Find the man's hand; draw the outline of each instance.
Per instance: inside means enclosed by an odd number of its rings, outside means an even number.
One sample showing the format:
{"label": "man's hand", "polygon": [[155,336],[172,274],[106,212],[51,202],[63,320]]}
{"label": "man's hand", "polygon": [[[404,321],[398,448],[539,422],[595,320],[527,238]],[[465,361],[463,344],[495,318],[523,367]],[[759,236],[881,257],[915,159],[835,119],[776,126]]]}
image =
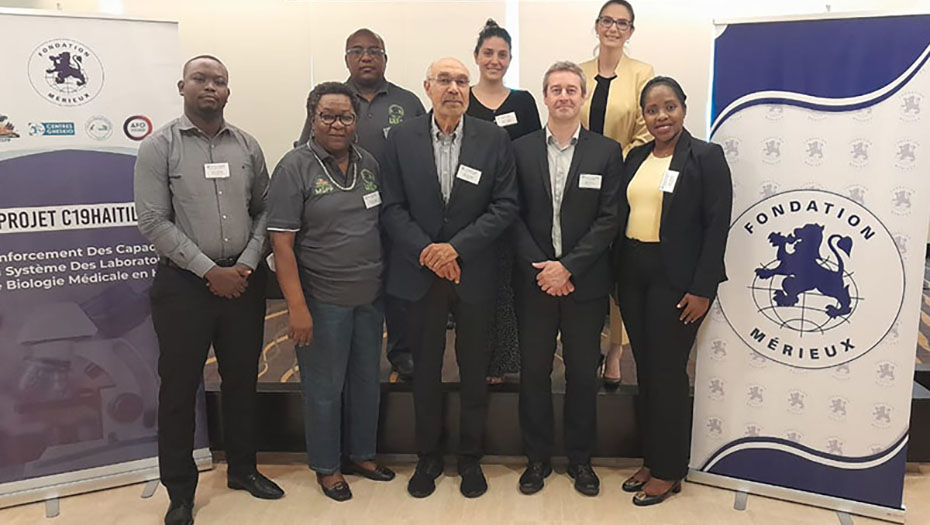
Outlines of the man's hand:
{"label": "man's hand", "polygon": [[709,308],[710,304],[710,299],[688,293],[687,292],[677,305],[677,308],[682,309],[680,320],[685,324],[693,323],[705,315]]}
{"label": "man's hand", "polygon": [[288,337],[294,342],[295,346],[308,346],[312,342],[313,336],[313,319],[308,309],[305,307],[289,309],[289,318]]}
{"label": "man's hand", "polygon": [[574,291],[574,287],[570,280],[561,287],[554,288],[550,288],[546,293],[552,296],[559,297],[568,295]]}
{"label": "man's hand", "polygon": [[571,273],[558,261],[542,261],[531,263],[534,268],[541,270],[537,275],[537,283],[543,291],[552,295],[557,295],[555,292],[567,292],[559,295],[566,295],[575,289],[573,286],[567,291],[566,284],[570,284]]}
{"label": "man's hand", "polygon": [[[251,270],[241,265],[226,268],[215,265],[205,275],[208,287],[211,292],[220,297],[227,298],[236,298],[245,292],[248,284],[247,277]],[[248,271],[244,276],[244,269]]]}
{"label": "man's hand", "polygon": [[452,261],[443,266],[440,267],[434,271],[438,277],[452,281],[456,284],[460,284],[461,275],[461,271],[459,266],[455,260]]}
{"label": "man's hand", "polygon": [[455,261],[458,257],[458,253],[452,245],[448,243],[433,243],[424,248],[419,257],[419,263],[424,266],[435,272],[440,268],[451,262]]}

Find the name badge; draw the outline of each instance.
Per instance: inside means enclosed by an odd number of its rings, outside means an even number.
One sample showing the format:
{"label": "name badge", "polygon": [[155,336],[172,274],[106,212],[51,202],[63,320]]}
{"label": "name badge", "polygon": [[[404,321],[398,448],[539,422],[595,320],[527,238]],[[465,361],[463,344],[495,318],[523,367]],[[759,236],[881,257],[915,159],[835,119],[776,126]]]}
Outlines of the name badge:
{"label": "name badge", "polygon": [[229,166],[227,162],[221,163],[208,163],[204,164],[204,171],[206,179],[218,179],[229,178],[230,176]]}
{"label": "name badge", "polygon": [[391,127],[389,126],[384,128],[383,129],[384,138],[387,139]]}
{"label": "name badge", "polygon": [[370,209],[381,204],[380,192],[376,191],[375,192],[369,193],[363,196],[364,201],[366,209]]}
{"label": "name badge", "polygon": [[602,179],[602,175],[598,174],[581,174],[579,180],[579,188],[586,189],[601,189]]}
{"label": "name badge", "polygon": [[677,171],[667,170],[664,175],[662,180],[660,184],[660,190],[664,192],[669,193],[673,192],[675,188],[679,174]]}
{"label": "name badge", "polygon": [[229,162],[215,162],[213,163],[208,163],[203,165],[203,175],[209,179],[229,179]]}
{"label": "name badge", "polygon": [[472,184],[478,185],[481,177],[482,172],[473,168],[467,166],[463,164],[460,164],[457,172],[456,177]]}
{"label": "name badge", "polygon": [[496,116],[495,119],[496,124],[500,127],[505,127],[519,123],[515,112],[508,113]]}

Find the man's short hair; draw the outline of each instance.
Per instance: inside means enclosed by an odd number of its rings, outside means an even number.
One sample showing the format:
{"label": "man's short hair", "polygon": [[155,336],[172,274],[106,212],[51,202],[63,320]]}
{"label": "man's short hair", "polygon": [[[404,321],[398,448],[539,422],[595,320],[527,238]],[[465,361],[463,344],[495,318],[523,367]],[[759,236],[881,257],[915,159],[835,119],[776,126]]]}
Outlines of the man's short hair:
{"label": "man's short hair", "polygon": [[584,72],[576,63],[569,61],[559,61],[550,66],[544,75],[543,84],[543,94],[546,95],[550,75],[557,72],[569,72],[573,73],[579,77],[582,94],[584,97],[587,93],[586,84],[586,78]]}
{"label": "man's short hair", "polygon": [[184,64],[182,70],[182,77],[185,75],[190,65],[196,60],[205,59],[214,61],[221,65],[225,69],[227,69],[227,75],[228,73],[228,69],[222,61],[216,57],[212,55],[206,54],[201,54],[187,60]]}
{"label": "man's short hair", "polygon": [[383,38],[378,34],[372,30],[367,28],[360,28],[349,35],[346,40],[346,49],[348,49],[350,40],[355,37],[361,34],[366,34],[376,39],[379,43],[382,49],[386,50],[385,44]]}

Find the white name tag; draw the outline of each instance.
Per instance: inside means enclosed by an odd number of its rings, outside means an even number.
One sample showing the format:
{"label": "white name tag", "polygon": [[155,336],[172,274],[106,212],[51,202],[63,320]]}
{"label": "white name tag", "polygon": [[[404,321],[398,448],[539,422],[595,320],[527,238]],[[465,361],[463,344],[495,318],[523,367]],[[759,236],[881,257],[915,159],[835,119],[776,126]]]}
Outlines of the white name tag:
{"label": "white name tag", "polygon": [[596,174],[581,174],[579,180],[579,188],[586,189],[600,189],[602,182],[602,175]]}
{"label": "white name tag", "polygon": [[391,128],[390,126],[383,128],[383,132],[385,139],[387,139],[389,132]]}
{"label": "white name tag", "polygon": [[677,181],[679,174],[677,171],[667,170],[664,175],[662,180],[660,184],[660,188],[662,192],[670,193],[674,191]]}
{"label": "white name tag", "polygon": [[222,163],[208,163],[204,164],[204,171],[206,179],[213,179],[230,178],[229,163],[224,162]]}
{"label": "white name tag", "polygon": [[381,204],[380,192],[376,191],[371,193],[366,194],[363,198],[365,203],[366,209],[370,209]]}
{"label": "white name tag", "polygon": [[515,112],[508,113],[496,116],[495,119],[496,124],[500,127],[505,127],[519,123]]}
{"label": "white name tag", "polygon": [[478,185],[481,177],[482,172],[473,168],[467,166],[463,164],[460,164],[457,172],[456,177],[457,178],[464,180],[474,185]]}

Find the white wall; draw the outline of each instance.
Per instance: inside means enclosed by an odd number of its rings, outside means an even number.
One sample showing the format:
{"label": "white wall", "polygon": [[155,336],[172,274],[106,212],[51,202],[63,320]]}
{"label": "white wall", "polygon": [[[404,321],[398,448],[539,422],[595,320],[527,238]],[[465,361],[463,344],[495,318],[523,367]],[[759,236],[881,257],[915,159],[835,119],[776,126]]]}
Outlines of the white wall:
{"label": "white wall", "polygon": [[[177,57],[179,68],[184,59],[200,53],[213,53],[228,63],[232,94],[227,111],[228,119],[256,136],[265,150],[270,170],[288,149],[300,130],[304,117],[304,102],[312,83],[347,78],[343,57],[345,36],[359,27],[370,27],[384,37],[389,55],[387,77],[426,99],[421,86],[426,66],[434,59],[448,55],[459,57],[475,70],[471,56],[477,34],[487,18],[494,17],[501,25],[520,28],[517,46],[519,87],[530,90],[541,105],[541,76],[553,61],[564,59],[582,61],[592,57],[596,41],[592,26],[602,1],[506,0],[412,0],[397,2],[374,0],[0,0],[0,7],[52,9],[76,13],[99,13],[180,21],[181,56]],[[636,29],[629,46],[630,55],[654,65],[657,73],[677,77],[689,95],[688,128],[699,137],[705,134],[714,20],[826,12],[826,3],[803,0],[632,0],[637,13]],[[930,13],[930,0],[827,0],[833,12],[892,10],[921,10]]]}

